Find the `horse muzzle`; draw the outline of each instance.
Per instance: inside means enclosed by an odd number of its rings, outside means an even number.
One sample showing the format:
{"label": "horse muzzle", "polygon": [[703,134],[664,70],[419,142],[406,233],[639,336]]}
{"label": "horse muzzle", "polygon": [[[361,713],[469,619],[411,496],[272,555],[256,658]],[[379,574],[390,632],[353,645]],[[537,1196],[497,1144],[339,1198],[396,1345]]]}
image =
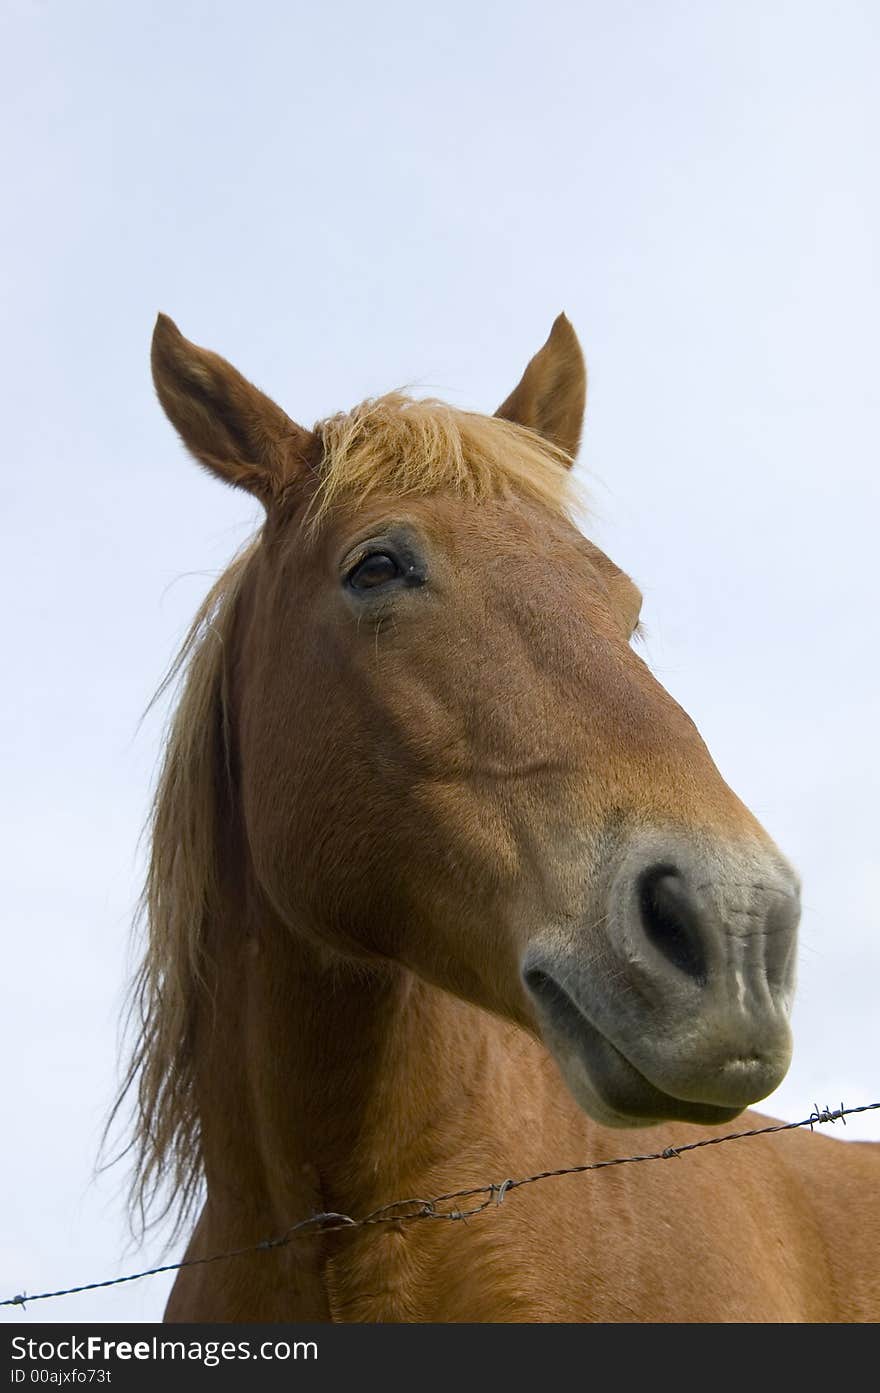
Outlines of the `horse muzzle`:
{"label": "horse muzzle", "polygon": [[789,1066],[792,1046],[790,1024],[799,900],[798,880],[775,848],[760,844],[731,851],[709,842],[693,847],[679,837],[643,836],[630,847],[613,877],[604,912],[593,927],[533,938],[522,962],[522,977],[542,1038],[559,1065],[568,1086],[584,1110],[606,1125],[633,1126],[671,1118],[703,1123],[724,1122],[777,1088]]}

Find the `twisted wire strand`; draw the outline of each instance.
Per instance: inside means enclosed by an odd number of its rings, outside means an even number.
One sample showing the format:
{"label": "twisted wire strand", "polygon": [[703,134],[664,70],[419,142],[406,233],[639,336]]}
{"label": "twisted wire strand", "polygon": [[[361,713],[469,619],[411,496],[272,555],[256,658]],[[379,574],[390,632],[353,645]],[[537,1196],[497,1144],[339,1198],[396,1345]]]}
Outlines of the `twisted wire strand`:
{"label": "twisted wire strand", "polygon": [[[502,1202],[511,1191],[547,1180],[625,1165],[676,1158],[703,1148],[756,1137],[842,1121],[846,1126],[846,1117],[880,1109],[880,1101],[855,1107],[821,1108],[817,1105],[808,1117],[796,1122],[780,1123],[706,1138],[658,1151],[619,1157],[542,1171],[528,1176],[450,1192],[428,1199],[410,1197],[392,1201],[359,1218],[335,1212],[317,1213],[292,1225],[281,1234],[253,1244],[198,1258],[191,1258],[112,1278],[63,1289],[35,1294],[20,1293],[0,1302],[0,1307],[17,1306],[26,1309],[27,1303],[67,1296],[114,1286],[173,1271],[284,1247],[299,1237],[358,1229],[381,1224],[401,1224],[427,1220],[465,1221]],[[479,1203],[462,1208],[454,1202],[478,1199]]]}

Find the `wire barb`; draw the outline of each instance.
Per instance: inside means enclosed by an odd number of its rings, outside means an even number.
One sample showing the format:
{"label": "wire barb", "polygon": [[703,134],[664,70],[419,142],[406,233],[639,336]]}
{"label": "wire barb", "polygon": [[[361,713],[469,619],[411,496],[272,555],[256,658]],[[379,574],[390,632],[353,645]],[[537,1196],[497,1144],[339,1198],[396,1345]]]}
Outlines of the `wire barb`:
{"label": "wire barb", "polygon": [[[29,1295],[23,1292],[0,1302],[0,1307],[17,1306],[26,1309],[25,1303],[70,1295],[113,1286],[156,1275],[283,1247],[296,1239],[387,1223],[399,1225],[425,1219],[465,1222],[492,1206],[499,1207],[509,1191],[548,1179],[596,1171],[622,1165],[669,1159],[707,1147],[772,1134],[841,1121],[845,1126],[847,1116],[880,1109],[880,1102],[848,1108],[842,1103],[835,1109],[814,1107],[809,1117],[796,1122],[782,1123],[711,1137],[654,1152],[585,1163],[445,1194],[430,1200],[411,1198],[393,1201],[358,1219],[336,1212],[317,1213],[290,1226],[284,1233],[248,1246],[200,1258],[193,1258],[114,1278],[61,1290]],[[454,1202],[485,1197],[471,1208],[442,1208]],[[396,1212],[407,1205],[410,1212]]]}
{"label": "wire barb", "polygon": [[514,1186],[515,1182],[511,1179],[507,1179],[499,1185],[492,1185],[489,1187],[491,1192],[491,1198],[496,1206],[500,1206],[509,1190]]}

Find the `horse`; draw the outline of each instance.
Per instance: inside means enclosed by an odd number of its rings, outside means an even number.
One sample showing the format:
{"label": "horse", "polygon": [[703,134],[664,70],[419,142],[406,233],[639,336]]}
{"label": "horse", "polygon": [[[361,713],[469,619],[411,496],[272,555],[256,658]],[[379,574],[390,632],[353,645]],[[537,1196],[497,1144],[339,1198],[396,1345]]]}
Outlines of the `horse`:
{"label": "horse", "polygon": [[[717,1131],[777,1086],[789,1066],[800,882],[768,834],[722,779],[696,728],[633,648],[642,599],[634,582],[581,530],[574,473],[587,393],[583,352],[565,315],[492,417],[393,392],[304,429],[219,355],[192,344],[161,314],[152,339],[152,372],[159,401],[187,449],[210,474],[257,497],[266,512],[259,532],[209,591],[172,670],[179,684],[153,804],[150,859],[142,905],[148,940],[133,992],[139,1030],[121,1096],[135,1096],[135,1211],[171,1215],[192,1233],[164,1315],[168,1322],[839,1322],[880,1318],[880,1147],[796,1131],[665,1161],[562,1176],[504,1193],[467,1223],[406,1222],[405,1199],[429,1216],[431,1197],[632,1152],[674,1150]],[[244,1248],[226,1261],[197,1260]]]}

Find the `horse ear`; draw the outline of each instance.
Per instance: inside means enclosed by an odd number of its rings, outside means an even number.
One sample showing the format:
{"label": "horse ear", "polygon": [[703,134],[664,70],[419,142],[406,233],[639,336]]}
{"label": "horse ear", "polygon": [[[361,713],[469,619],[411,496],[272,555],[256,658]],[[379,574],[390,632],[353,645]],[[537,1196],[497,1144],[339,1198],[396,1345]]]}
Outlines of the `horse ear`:
{"label": "horse ear", "polygon": [[529,363],[518,385],[498,409],[495,415],[538,432],[573,458],[578,451],[586,398],[586,370],[582,351],[576,334],[565,314],[560,314],[554,323],[547,341]]}
{"label": "horse ear", "polygon": [[151,357],[153,380],[162,407],[188,449],[198,461],[223,480],[254,493],[267,507],[283,486],[315,458],[316,438],[291,420],[276,404],[246,380],[225,359],[186,340],[169,317],[159,314],[153,335]]}

